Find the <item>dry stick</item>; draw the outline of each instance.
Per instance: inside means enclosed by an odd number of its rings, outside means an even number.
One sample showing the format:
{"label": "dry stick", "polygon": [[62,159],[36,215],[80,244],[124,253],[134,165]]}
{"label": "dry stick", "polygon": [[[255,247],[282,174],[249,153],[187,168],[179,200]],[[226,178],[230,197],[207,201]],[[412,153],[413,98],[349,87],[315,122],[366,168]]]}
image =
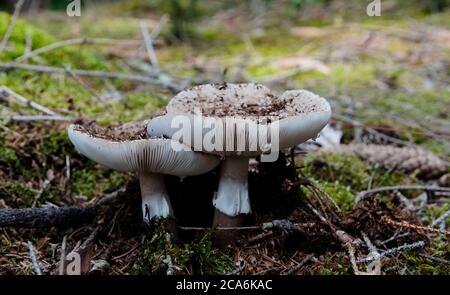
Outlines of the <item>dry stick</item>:
{"label": "dry stick", "polygon": [[23,4],[24,4],[24,0],[19,0],[16,4],[14,12],[11,18],[11,20],[9,24],[1,42],[0,43],[0,53],[3,52],[9,39],[10,38],[13,31],[21,9]]}
{"label": "dry stick", "polygon": [[111,107],[107,104],[106,103],[92,88],[86,83],[75,73],[68,67],[66,67],[66,70],[68,74],[84,88],[99,102],[105,107],[112,111]]}
{"label": "dry stick", "polygon": [[31,241],[28,241],[28,243],[29,253],[31,258],[35,273],[38,275],[42,275],[42,273],[39,265],[37,261],[36,255],[34,250],[33,245]]}
{"label": "dry stick", "polygon": [[380,253],[378,257],[367,257],[358,261],[359,262],[371,262],[371,261],[379,259],[383,257],[389,256],[397,253],[400,252],[412,250],[420,248],[422,248],[426,245],[423,241],[419,241],[411,244],[405,244],[395,248],[389,249],[385,251]]}
{"label": "dry stick", "polygon": [[65,266],[66,254],[66,242],[67,236],[64,236],[63,239],[61,247],[61,254],[59,266],[59,275],[63,275],[64,273]]}
{"label": "dry stick", "polygon": [[157,69],[159,69],[159,66],[155,51],[154,50],[152,38],[148,30],[146,22],[142,19],[139,23],[142,35],[143,35],[145,45],[151,64]]}
{"label": "dry stick", "polygon": [[110,203],[120,196],[125,191],[125,187],[106,195],[95,204],[85,207],[70,206],[62,207],[17,208],[8,208],[0,209],[0,227],[26,228],[45,227],[53,227],[64,228],[82,225],[91,222],[95,217],[100,206],[106,205]]}
{"label": "dry stick", "polygon": [[391,237],[381,242],[382,245],[384,245],[390,242],[403,237],[409,236],[410,234],[409,232],[403,233],[397,233],[399,232],[396,233]]}
{"label": "dry stick", "polygon": [[392,226],[399,227],[405,230],[411,230],[419,232],[423,231],[424,232],[434,233],[439,234],[443,234],[447,236],[450,236],[450,231],[423,226],[411,224],[406,222],[398,222],[391,219],[385,216],[381,217],[381,221]]}
{"label": "dry stick", "polygon": [[372,194],[376,194],[377,193],[390,191],[407,190],[422,190],[429,191],[442,192],[446,192],[450,193],[450,188],[436,186],[416,185],[400,185],[398,186],[394,186],[380,187],[373,189],[359,192],[356,196],[355,201],[355,205],[363,199],[368,196]]}
{"label": "dry stick", "polygon": [[123,101],[123,96],[120,91],[116,88],[110,80],[106,78],[104,78],[103,81],[108,89],[108,90],[110,93],[111,97],[116,98],[120,101]]}
{"label": "dry stick", "polygon": [[160,19],[157,25],[152,31],[150,35],[153,40],[155,40],[159,35],[162,30],[162,29],[167,22],[168,22],[169,18],[167,14],[164,14]]}
{"label": "dry stick", "polygon": [[442,258],[432,256],[427,254],[421,253],[419,253],[419,256],[423,257],[435,262],[445,264],[450,265],[450,261],[446,260]]}
{"label": "dry stick", "polygon": [[75,120],[74,118],[56,115],[52,116],[44,115],[13,115],[12,118],[13,121],[21,122],[42,121],[53,121],[68,122],[72,122]]}
{"label": "dry stick", "polygon": [[374,135],[384,139],[392,143],[397,144],[404,146],[411,146],[415,145],[413,143],[401,140],[394,137],[389,136],[378,131],[372,128],[365,125],[361,122],[338,114],[333,114],[333,118],[338,119],[336,120],[343,121],[349,123],[353,126],[355,127],[359,127],[363,128],[368,132]]}
{"label": "dry stick", "polygon": [[0,98],[4,97],[6,98],[11,97],[22,104],[26,106],[27,106],[51,116],[57,115],[55,112],[43,106],[24,97],[18,94],[9,88],[5,86],[0,86]]}
{"label": "dry stick", "polygon": [[441,230],[444,229],[445,229],[445,224],[446,220],[450,215],[450,210],[449,210],[445,212],[441,215],[441,216],[432,222],[431,227],[435,227],[437,225],[441,224],[444,226],[441,226]]}
{"label": "dry stick", "polygon": [[29,54],[27,53],[31,52],[32,48],[32,39],[31,34],[29,29],[26,29],[26,41],[25,45],[24,54]]}
{"label": "dry stick", "polygon": [[0,209],[0,227],[28,228],[41,227],[49,227],[56,226],[60,228],[68,227],[85,224],[93,220],[96,215],[97,208],[92,206],[83,208],[72,206],[62,207],[58,208],[50,207],[28,208],[10,208]]}
{"label": "dry stick", "polygon": [[350,259],[351,265],[353,270],[356,275],[363,274],[359,270],[357,266],[355,254],[355,249],[353,245],[356,241],[356,239],[344,231],[339,229],[333,224],[329,221],[315,208],[309,203],[306,203],[308,207],[322,222],[329,226],[333,233],[335,237],[341,244],[344,249],[346,249]]}
{"label": "dry stick", "polygon": [[108,45],[129,45],[131,46],[142,45],[142,40],[120,40],[104,38],[78,38],[74,39],[70,39],[57,42],[51,44],[37,49],[18,57],[15,61],[19,63],[28,60],[28,59],[39,55],[45,53],[52,51],[59,48],[74,45],[87,45],[91,44]]}
{"label": "dry stick", "polygon": [[266,231],[268,232],[264,232],[253,237],[249,238],[247,242],[250,243],[254,243],[267,238],[273,235],[275,233],[272,231]]}
{"label": "dry stick", "polygon": [[162,85],[167,88],[174,92],[179,92],[187,86],[186,83],[187,82],[175,80],[176,79],[161,70],[157,70],[149,64],[130,59],[127,61],[127,65],[146,74],[150,77],[158,81],[160,85]]}
{"label": "dry stick", "polygon": [[288,270],[287,272],[283,273],[283,275],[291,275],[295,273],[309,261],[314,257],[314,254],[309,254],[299,263],[295,266]]}
{"label": "dry stick", "polygon": [[[269,222],[265,222],[260,225],[240,227],[215,227],[214,229],[221,230],[243,230],[272,229],[272,228],[286,230],[296,230],[309,227],[312,227],[316,224],[312,223],[293,223],[288,220],[274,220]],[[208,227],[192,227],[178,226],[179,229],[189,231],[201,231],[210,230],[214,228]],[[284,223],[288,225],[283,226],[279,223]]]}
{"label": "dry stick", "polygon": [[[102,78],[114,78],[131,81],[146,83],[151,83],[160,85],[165,86],[162,82],[152,78],[145,76],[133,74],[129,74],[113,72],[102,71],[94,70],[87,70],[73,69],[72,72],[80,76],[84,76]],[[12,63],[0,63],[0,68],[5,69],[15,69],[32,71],[44,73],[67,74],[66,68],[41,65],[21,64],[10,62]]]}
{"label": "dry stick", "polygon": [[[376,258],[373,260],[379,260],[380,258],[380,254],[377,249],[369,238],[365,232],[361,231],[361,236],[362,234],[363,239],[367,246],[370,252],[369,253],[367,256],[368,257],[372,257]],[[368,274],[380,275],[381,273],[381,267],[377,268],[376,267]]]}

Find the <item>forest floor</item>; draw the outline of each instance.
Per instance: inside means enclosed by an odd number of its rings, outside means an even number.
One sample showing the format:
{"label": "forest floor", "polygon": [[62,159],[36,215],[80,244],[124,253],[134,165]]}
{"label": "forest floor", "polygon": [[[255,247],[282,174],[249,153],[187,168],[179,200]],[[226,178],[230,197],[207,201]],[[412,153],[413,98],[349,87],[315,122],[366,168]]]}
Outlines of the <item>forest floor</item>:
{"label": "forest floor", "polygon": [[[73,206],[88,208],[107,195],[115,197],[106,205],[99,206],[91,220],[78,226],[42,228],[0,227],[0,274],[35,274],[29,250],[29,240],[33,246],[38,264],[44,274],[58,274],[58,263],[73,251],[81,255],[83,273],[126,274],[225,274],[450,274],[450,200],[449,196],[450,122],[450,10],[408,18],[392,14],[377,18],[333,16],[323,8],[311,10],[314,18],[301,21],[275,10],[239,12],[233,9],[223,10],[196,23],[195,34],[183,42],[175,40],[168,31],[170,24],[159,14],[141,12],[139,19],[131,13],[133,8],[124,4],[91,7],[81,18],[70,18],[58,12],[40,12],[39,17],[25,15],[16,23],[6,49],[0,53],[0,180],[0,208],[56,207]],[[105,169],[77,153],[67,137],[67,121],[90,122],[94,120],[103,125],[146,119],[166,104],[177,90],[189,85],[222,81],[260,82],[279,92],[289,89],[305,88],[327,98],[333,107],[332,130],[342,132],[341,145],[357,142],[387,145],[424,149],[439,157],[446,167],[438,173],[421,168],[406,171],[384,162],[366,161],[357,155],[339,154],[320,149],[297,148],[273,163],[255,163],[250,173],[250,192],[254,213],[247,222],[250,227],[237,231],[237,246],[223,249],[214,247],[214,229],[210,229],[213,213],[212,196],[218,180],[217,171],[183,180],[167,177],[179,229],[177,238],[165,233],[161,224],[150,230],[141,223],[139,188],[135,175]],[[160,72],[149,66],[149,55],[142,41],[142,26],[154,36],[153,44]],[[371,194],[357,202],[356,196],[374,187],[424,186],[428,189],[393,189]],[[125,74],[128,78],[90,77],[76,71],[81,69]],[[52,111],[46,114],[29,104],[21,104],[10,90]],[[0,37],[7,29],[12,16],[0,12]],[[31,121],[36,115],[64,116],[64,121]],[[33,55],[34,50],[52,44],[64,45]],[[17,64],[40,65],[31,69],[18,69]],[[86,37],[66,45],[59,41]],[[42,65],[51,67],[52,73],[42,73]],[[132,75],[147,78],[144,82],[131,79]],[[445,191],[435,191],[430,186],[441,186]]]}

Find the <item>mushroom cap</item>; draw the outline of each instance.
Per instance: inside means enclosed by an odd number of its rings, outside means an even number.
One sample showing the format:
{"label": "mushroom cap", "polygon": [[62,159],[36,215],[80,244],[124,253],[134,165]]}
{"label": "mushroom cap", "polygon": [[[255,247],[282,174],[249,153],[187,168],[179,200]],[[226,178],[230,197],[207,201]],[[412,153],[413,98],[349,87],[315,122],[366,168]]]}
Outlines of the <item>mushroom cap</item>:
{"label": "mushroom cap", "polygon": [[178,176],[186,176],[202,174],[214,169],[220,162],[218,158],[213,156],[194,152],[179,142],[170,139],[156,138],[144,138],[139,134],[143,129],[139,126],[144,126],[144,134],[145,130],[146,122],[140,122],[137,129],[134,124],[125,124],[116,128],[110,128],[109,131],[101,128],[96,129],[94,132],[79,125],[70,125],[68,129],[68,135],[77,150],[88,158],[109,168],[127,172],[148,172],[168,174]]}
{"label": "mushroom cap", "polygon": [[[254,132],[249,131],[264,126],[271,126],[263,122],[279,122],[279,135],[278,148],[281,149],[296,145],[314,137],[324,128],[331,118],[331,107],[325,99],[311,92],[304,90],[295,90],[287,91],[279,96],[273,93],[265,86],[253,83],[241,84],[223,83],[225,84],[208,84],[196,86],[179,93],[170,101],[166,108],[167,114],[151,120],[147,129],[148,134],[152,136],[164,136],[173,138],[178,129],[172,126],[174,118],[181,115],[187,117],[192,123],[199,115],[216,121],[221,120],[225,130],[226,120],[231,117],[238,121],[249,123],[249,127],[234,132],[234,141],[239,140],[245,142],[246,147],[259,141]],[[224,146],[221,151],[194,148],[203,152],[224,155],[234,155],[253,156],[263,153],[262,147],[258,146],[258,150],[237,150],[226,146],[226,136],[225,134]],[[192,133],[190,140],[183,138],[181,142],[190,146],[194,146],[194,134],[198,127],[191,123]],[[263,132],[270,137],[270,128],[263,128]],[[203,128],[203,136],[211,130]]]}

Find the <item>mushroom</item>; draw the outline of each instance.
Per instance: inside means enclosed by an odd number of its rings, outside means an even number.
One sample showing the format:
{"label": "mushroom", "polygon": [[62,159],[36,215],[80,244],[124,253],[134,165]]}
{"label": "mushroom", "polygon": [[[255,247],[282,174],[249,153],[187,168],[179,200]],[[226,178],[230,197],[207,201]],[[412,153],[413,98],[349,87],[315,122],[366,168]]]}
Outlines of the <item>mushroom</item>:
{"label": "mushroom", "polygon": [[[179,93],[170,101],[166,108],[167,115],[154,118],[149,123],[147,131],[152,136],[163,136],[177,140],[191,147],[196,151],[219,155],[224,159],[220,169],[220,177],[218,191],[213,201],[216,211],[214,218],[214,225],[223,226],[236,226],[241,222],[243,214],[251,214],[251,209],[248,191],[248,168],[249,158],[269,152],[278,154],[279,150],[290,147],[316,137],[329,121],[331,116],[331,109],[329,104],[324,98],[305,90],[293,90],[284,92],[281,96],[274,94],[265,86],[258,84],[238,84],[224,83],[222,84],[208,84],[196,86]],[[208,148],[197,144],[208,138],[214,138],[214,144]],[[179,128],[181,122],[190,126],[189,132],[182,132]],[[259,145],[260,139],[265,137],[270,142],[266,145]],[[214,136],[209,135],[212,130],[216,132]],[[245,149],[238,148],[240,142]],[[201,120],[207,124],[197,124]],[[229,126],[235,124],[242,127]]]}
{"label": "mushroom", "polygon": [[128,123],[118,126],[103,128],[96,126],[85,127],[80,125],[70,125],[68,129],[68,135],[77,150],[90,159],[112,169],[127,172],[138,172],[142,199],[142,210],[144,222],[148,223],[153,219],[173,217],[172,209],[162,173],[181,177],[202,174],[214,169],[220,161],[216,156],[194,152],[176,141],[169,139],[149,137],[146,132],[148,120]]}

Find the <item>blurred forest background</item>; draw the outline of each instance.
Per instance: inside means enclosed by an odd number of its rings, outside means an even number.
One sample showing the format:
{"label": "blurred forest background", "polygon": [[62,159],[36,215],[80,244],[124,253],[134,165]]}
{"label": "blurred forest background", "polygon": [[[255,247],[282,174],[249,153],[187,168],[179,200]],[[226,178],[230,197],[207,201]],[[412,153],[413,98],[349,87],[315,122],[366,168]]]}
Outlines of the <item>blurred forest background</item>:
{"label": "blurred forest background", "polygon": [[[0,274],[35,274],[36,266],[30,257],[30,243],[44,274],[58,274],[58,264],[70,250],[82,253],[84,273],[129,274],[174,273],[200,274],[209,273],[259,274],[356,274],[364,272],[394,274],[450,274],[450,248],[448,243],[450,220],[449,178],[450,140],[450,0],[381,1],[381,16],[368,16],[365,9],[371,1],[315,0],[262,0],[240,1],[173,0],[81,1],[81,16],[67,16],[65,7],[73,1],[41,0],[3,1],[0,6],[0,208],[90,208],[106,195],[118,196],[116,201],[81,223],[46,228],[0,224]],[[284,218],[294,223],[314,226],[296,230],[281,228],[242,231],[239,247],[231,249],[215,249],[210,230],[186,230],[179,242],[173,242],[160,230],[147,236],[140,222],[138,187],[134,176],[105,169],[77,154],[65,133],[69,122],[97,122],[104,125],[147,119],[166,104],[174,94],[188,86],[212,82],[260,82],[279,92],[303,87],[328,99],[333,109],[333,121],[319,143],[300,146],[274,166],[258,167],[250,176],[250,188],[255,208],[254,225]],[[175,208],[181,226],[209,227],[213,210],[209,196],[192,195],[188,200],[178,193]],[[374,187],[416,186],[415,190],[390,189],[385,192],[371,194],[370,202],[358,205],[354,197]],[[205,216],[190,220],[182,210],[190,204],[205,204]],[[337,203],[338,207],[333,214],[322,208],[324,199]],[[382,259],[382,270],[373,270],[370,265],[376,252]],[[337,227],[350,235],[352,243],[337,234]],[[326,223],[310,207],[323,209],[320,214],[330,218]],[[337,153],[325,149],[330,143],[340,147]],[[400,148],[395,151],[379,149],[379,145]],[[363,144],[358,154],[352,144]],[[218,181],[214,174],[210,177],[201,181]],[[198,179],[183,185],[194,187]]]}

